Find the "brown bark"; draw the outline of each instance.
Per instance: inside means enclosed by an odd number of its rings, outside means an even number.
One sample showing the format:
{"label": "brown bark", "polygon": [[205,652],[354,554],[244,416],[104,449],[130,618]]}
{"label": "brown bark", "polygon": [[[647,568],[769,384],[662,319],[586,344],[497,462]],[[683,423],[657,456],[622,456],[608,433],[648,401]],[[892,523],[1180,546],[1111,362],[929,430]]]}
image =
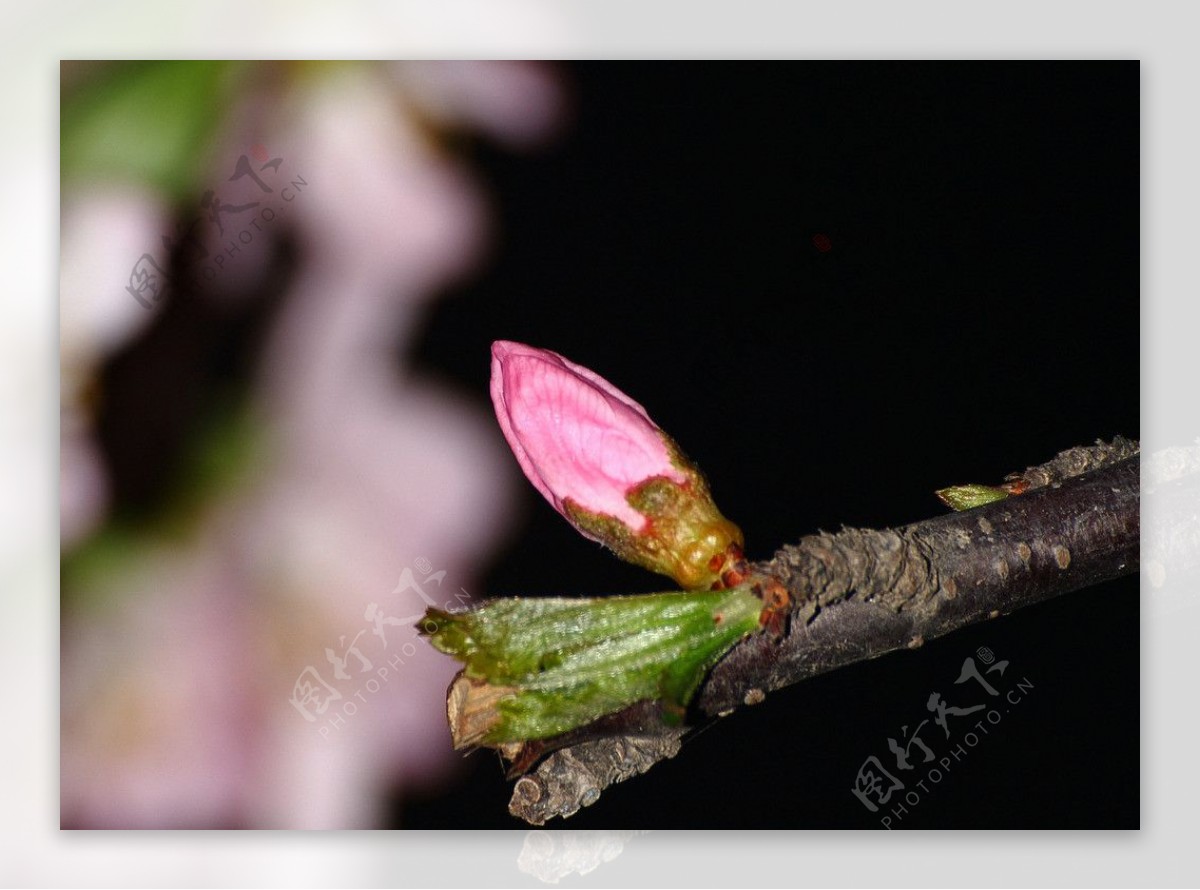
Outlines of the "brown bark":
{"label": "brown bark", "polygon": [[[1138,444],[1119,438],[1112,443],[1068,450],[1048,463],[1011,476],[1027,484],[1026,492],[976,509],[945,515],[892,530],[845,529],[836,533],[818,533],[779,550],[771,560],[749,566],[751,574],[783,584],[794,602],[782,637],[763,632],[741,641],[710,673],[693,704],[699,714],[724,716],[740,706],[759,703],[771,691],[846,665],[923,642],[975,622],[1136,571],[1139,565],[1140,501]],[[664,726],[646,718],[648,703],[641,703],[573,733],[568,746],[553,752],[515,786],[509,812],[537,825],[554,816],[568,816],[596,800],[605,787],[640,773],[678,752],[684,729]]]}

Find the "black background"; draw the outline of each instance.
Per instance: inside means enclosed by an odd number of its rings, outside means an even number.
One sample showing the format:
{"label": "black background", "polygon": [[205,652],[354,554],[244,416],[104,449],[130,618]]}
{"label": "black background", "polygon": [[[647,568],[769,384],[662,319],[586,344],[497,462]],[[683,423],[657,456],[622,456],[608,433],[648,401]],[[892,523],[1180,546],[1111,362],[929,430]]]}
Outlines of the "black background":
{"label": "black background", "polygon": [[[574,118],[550,149],[521,157],[471,144],[476,170],[492,192],[500,241],[486,269],[433,308],[416,355],[421,368],[486,399],[490,341],[504,337],[550,348],[597,371],[639,401],[706,471],[721,510],[743,527],[752,559],[821,527],[902,525],[943,511],[931,492],[950,483],[988,482],[1099,437],[1139,435],[1139,68],[1137,63],[675,63],[581,63],[561,67],[572,93]],[[997,684],[1006,691],[1023,678],[1034,686],[969,748],[962,738],[982,713],[952,723],[950,740],[931,721],[920,734],[940,759],[961,744],[965,753],[892,827],[1137,827],[1139,816],[1138,582],[1131,576],[781,691],[696,734],[678,757],[608,792],[559,828],[872,828],[881,824],[850,792],[859,767],[871,753],[890,766],[887,739],[931,716],[924,703],[934,690],[963,707],[981,699],[954,683],[964,659],[984,645],[1011,664]],[[656,591],[664,582],[616,560],[576,533],[529,487],[527,524],[483,578],[487,595],[609,594]],[[397,805],[396,824],[406,827],[526,827],[506,814],[509,784],[495,755],[476,752],[456,787]],[[816,234],[828,236],[831,250],[817,250]]]}

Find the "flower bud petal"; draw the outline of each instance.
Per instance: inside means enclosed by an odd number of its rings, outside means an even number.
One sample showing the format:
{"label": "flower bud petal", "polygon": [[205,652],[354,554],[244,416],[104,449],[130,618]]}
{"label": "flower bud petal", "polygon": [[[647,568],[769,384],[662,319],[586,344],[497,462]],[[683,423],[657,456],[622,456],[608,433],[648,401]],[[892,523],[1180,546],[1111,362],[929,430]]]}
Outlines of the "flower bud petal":
{"label": "flower bud petal", "polygon": [[662,475],[681,483],[686,479],[672,464],[660,431],[641,407],[597,375],[552,352],[505,341],[494,343],[491,390],[501,428],[528,478],[561,514],[568,498],[586,510],[615,517],[635,531],[643,529],[646,520],[626,502],[626,491],[647,479]]}
{"label": "flower bud petal", "polygon": [[597,374],[553,352],[508,341],[497,341],[492,348],[491,394],[501,428],[525,474],[546,499],[584,535],[608,546],[624,559],[671,576],[690,589],[708,585],[717,576],[727,549],[741,546],[741,532],[715,509],[702,476],[640,405]]}

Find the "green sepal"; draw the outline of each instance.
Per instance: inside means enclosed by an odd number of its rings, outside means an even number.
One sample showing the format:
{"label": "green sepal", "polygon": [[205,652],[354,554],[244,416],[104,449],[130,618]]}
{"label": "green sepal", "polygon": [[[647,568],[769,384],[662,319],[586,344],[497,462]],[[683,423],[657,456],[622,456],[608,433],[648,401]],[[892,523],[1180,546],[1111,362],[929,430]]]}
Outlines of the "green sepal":
{"label": "green sepal", "polygon": [[741,530],[717,510],[704,476],[666,433],[660,433],[673,465],[687,478],[682,484],[665,476],[650,477],[626,493],[626,502],[647,520],[645,527],[636,531],[609,514],[590,512],[569,498],[563,501],[563,511],[570,521],[586,535],[608,547],[621,559],[670,577],[686,590],[706,590],[719,580],[731,547],[739,553],[744,542]]}
{"label": "green sepal", "polygon": [[1012,493],[1002,488],[977,484],[948,487],[934,492],[947,506],[956,511],[963,511],[1008,498]]}
{"label": "green sepal", "polygon": [[419,627],[435,648],[465,663],[464,676],[500,694],[484,730],[461,743],[495,745],[556,736],[645,699],[662,701],[666,719],[676,721],[713,665],[741,639],[758,629],[763,602],[745,586],[727,590],[584,599],[546,598],[493,600],[474,610],[453,614],[431,608]]}

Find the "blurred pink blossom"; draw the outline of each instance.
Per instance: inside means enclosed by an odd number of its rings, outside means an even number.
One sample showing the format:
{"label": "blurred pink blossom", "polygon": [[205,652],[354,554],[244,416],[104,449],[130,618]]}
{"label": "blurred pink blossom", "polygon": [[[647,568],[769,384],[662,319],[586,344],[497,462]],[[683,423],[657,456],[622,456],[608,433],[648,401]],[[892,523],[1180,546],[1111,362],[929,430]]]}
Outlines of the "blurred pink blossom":
{"label": "blurred pink blossom", "polygon": [[[413,373],[396,359],[417,334],[419,316],[445,285],[473,270],[488,239],[482,192],[465,170],[434,145],[411,113],[404,82],[381,65],[331,66],[273,96],[251,95],[226,136],[230,157],[255,144],[268,145],[310,183],[287,209],[302,246],[293,284],[267,334],[251,392],[261,446],[250,467],[207,502],[184,535],[142,540],[121,567],[92,580],[63,615],[62,819],[74,827],[368,828],[383,824],[386,804],[412,787],[440,782],[462,762],[452,751],[445,719],[445,690],[455,667],[427,646],[408,645],[416,618],[430,604],[459,604],[473,592],[477,565],[507,534],[514,481],[484,412],[471,399]],[[545,81],[530,93],[529,77],[470,85],[496,69],[451,69],[454,95],[491,95],[505,82],[543,102],[557,94],[548,71],[529,69]],[[204,298],[219,301],[261,279],[253,263],[268,261],[265,243],[239,253],[239,270]],[[316,676],[339,696],[324,713],[302,714],[296,691]],[[432,64],[421,76],[436,81],[440,67]],[[459,116],[469,124],[471,101]]]}
{"label": "blurred pink blossom", "polygon": [[62,545],[66,548],[85,539],[103,520],[108,507],[109,487],[102,456],[94,438],[93,419],[87,403],[92,396],[92,383],[103,360],[147,328],[153,315],[126,292],[131,266],[142,252],[156,245],[167,218],[163,200],[143,189],[128,187],[93,187],[79,190],[63,200],[62,217],[60,287],[60,526]]}

